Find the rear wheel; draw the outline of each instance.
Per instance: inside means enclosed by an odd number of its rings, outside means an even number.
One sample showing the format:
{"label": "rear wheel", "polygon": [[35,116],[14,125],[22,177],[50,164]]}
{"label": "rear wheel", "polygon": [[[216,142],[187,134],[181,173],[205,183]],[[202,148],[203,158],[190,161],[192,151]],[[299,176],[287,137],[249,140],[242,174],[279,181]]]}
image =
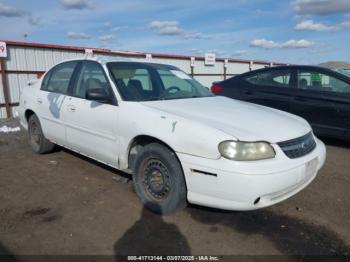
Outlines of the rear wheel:
{"label": "rear wheel", "polygon": [[136,170],[133,180],[136,193],[146,207],[156,213],[165,214],[172,213],[186,207],[187,203],[187,191],[183,172],[180,164],[174,153],[166,147],[157,143],[152,143],[145,146],[138,155],[136,161]]}
{"label": "rear wheel", "polygon": [[41,154],[48,153],[54,150],[55,144],[46,139],[42,131],[40,123],[38,118],[36,115],[32,115],[29,119],[28,124],[28,137],[31,148],[35,153]]}

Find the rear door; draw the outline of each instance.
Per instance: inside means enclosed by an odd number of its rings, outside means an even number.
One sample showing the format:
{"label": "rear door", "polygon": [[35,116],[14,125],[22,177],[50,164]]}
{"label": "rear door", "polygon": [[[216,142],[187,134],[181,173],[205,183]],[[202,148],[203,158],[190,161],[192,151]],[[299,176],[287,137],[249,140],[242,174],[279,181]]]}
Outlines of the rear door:
{"label": "rear door", "polygon": [[340,79],[336,74],[320,69],[301,69],[296,72],[297,76],[297,81],[298,93],[294,98],[292,106],[296,113],[308,120],[319,135],[344,136],[350,137],[350,84],[343,79]]}
{"label": "rear door", "polygon": [[65,122],[63,114],[64,106],[66,102],[68,92],[72,77],[78,63],[78,61],[71,61],[59,64],[51,69],[44,77],[41,88],[36,98],[37,113],[39,117],[40,121],[45,137],[53,141],[58,144],[65,145],[66,141]]}
{"label": "rear door", "polygon": [[[73,87],[64,108],[66,125],[67,141],[70,148],[81,153],[113,166],[117,166],[118,153],[118,137],[117,133],[118,111],[118,107],[108,80],[102,67],[98,62],[88,60],[81,62],[79,72],[75,75]],[[111,98],[111,102],[102,103],[88,100],[86,97],[86,91],[89,89],[105,89]]]}
{"label": "rear door", "polygon": [[237,97],[239,99],[275,108],[286,111],[290,110],[291,93],[295,90],[291,88],[292,82],[292,69],[276,69],[272,68],[268,70],[259,71],[244,75],[238,78],[239,80],[236,87],[231,87],[231,89],[236,89]]}

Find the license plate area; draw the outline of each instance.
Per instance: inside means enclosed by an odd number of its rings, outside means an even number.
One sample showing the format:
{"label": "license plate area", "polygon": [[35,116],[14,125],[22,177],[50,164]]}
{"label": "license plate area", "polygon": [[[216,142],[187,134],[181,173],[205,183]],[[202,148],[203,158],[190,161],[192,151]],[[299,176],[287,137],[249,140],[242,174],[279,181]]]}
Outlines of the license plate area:
{"label": "license plate area", "polygon": [[314,175],[317,169],[318,163],[318,159],[316,158],[311,160],[305,164],[305,179],[308,179]]}

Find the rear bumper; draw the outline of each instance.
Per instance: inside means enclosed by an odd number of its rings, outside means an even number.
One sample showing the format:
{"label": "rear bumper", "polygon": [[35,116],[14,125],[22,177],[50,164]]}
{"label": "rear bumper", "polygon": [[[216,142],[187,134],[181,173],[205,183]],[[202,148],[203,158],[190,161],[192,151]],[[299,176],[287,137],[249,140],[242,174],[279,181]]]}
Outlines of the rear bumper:
{"label": "rear bumper", "polygon": [[[178,153],[181,162],[184,170],[188,192],[188,202],[196,204],[230,210],[252,210],[269,206],[284,200],[294,195],[310,184],[317,175],[318,170],[323,166],[326,155],[326,150],[324,144],[316,138],[317,146],[312,152],[305,156],[297,159],[290,159],[285,156],[283,152],[275,148],[279,156],[272,160],[265,160],[249,162],[242,162],[232,161],[222,158],[215,160],[210,160],[184,154]],[[197,171],[205,171],[206,174]]]}

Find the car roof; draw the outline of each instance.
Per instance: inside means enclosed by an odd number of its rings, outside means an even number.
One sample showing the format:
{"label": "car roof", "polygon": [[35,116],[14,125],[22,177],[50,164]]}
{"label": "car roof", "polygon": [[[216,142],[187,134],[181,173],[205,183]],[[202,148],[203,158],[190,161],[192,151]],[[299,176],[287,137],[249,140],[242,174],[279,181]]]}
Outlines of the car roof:
{"label": "car roof", "polygon": [[[329,67],[314,65],[286,65],[282,66],[278,66],[268,67],[270,68],[277,69],[329,69]],[[264,69],[268,69],[268,68],[264,68]]]}
{"label": "car roof", "polygon": [[324,71],[334,72],[333,70],[328,67],[312,65],[285,65],[283,66],[279,66],[267,67],[254,70],[246,72],[242,74],[237,75],[236,77],[244,76],[253,74],[257,72],[265,72],[277,70],[290,69],[295,69],[314,70],[320,70],[320,69]]}
{"label": "car roof", "polygon": [[68,62],[73,61],[79,61],[83,60],[90,61],[95,61],[103,65],[112,62],[127,62],[136,63],[151,64],[158,65],[156,64],[162,65],[166,65],[173,66],[166,63],[163,63],[158,61],[154,61],[142,58],[131,58],[104,56],[97,56],[87,57],[84,56],[80,57],[63,60],[60,63]]}
{"label": "car roof", "polygon": [[[263,71],[273,70],[290,69],[328,69],[329,71],[330,67],[321,66],[315,65],[282,65],[284,66],[279,66],[267,67],[254,70],[252,71]],[[252,72],[251,70],[250,72]]]}

